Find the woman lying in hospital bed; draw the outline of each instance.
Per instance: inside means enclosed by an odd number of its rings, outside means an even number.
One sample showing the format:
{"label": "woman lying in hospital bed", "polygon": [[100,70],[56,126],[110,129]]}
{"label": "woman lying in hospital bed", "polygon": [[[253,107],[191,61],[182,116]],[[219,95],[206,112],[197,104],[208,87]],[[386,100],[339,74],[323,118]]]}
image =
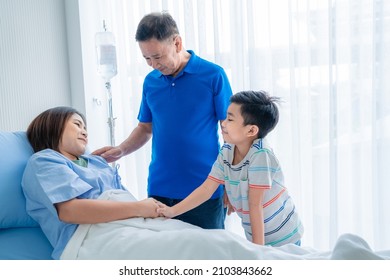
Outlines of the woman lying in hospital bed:
{"label": "woman lying in hospital bed", "polygon": [[45,111],[36,117],[28,127],[27,136],[35,152],[27,164],[23,178],[22,185],[26,200],[26,207],[30,216],[38,222],[54,249],[52,255],[53,259],[332,259],[373,259],[390,258],[389,252],[379,254],[372,251],[364,240],[354,235],[345,235],[340,237],[334,249],[328,252],[322,252],[309,248],[289,244],[276,248],[254,244],[239,236],[224,230],[204,230],[192,225],[173,219],[158,218],[157,210],[158,202],[152,199],[137,201],[122,185],[117,170],[109,166],[105,160],[98,156],[84,155],[88,141],[84,115],[69,107],[57,107]]}

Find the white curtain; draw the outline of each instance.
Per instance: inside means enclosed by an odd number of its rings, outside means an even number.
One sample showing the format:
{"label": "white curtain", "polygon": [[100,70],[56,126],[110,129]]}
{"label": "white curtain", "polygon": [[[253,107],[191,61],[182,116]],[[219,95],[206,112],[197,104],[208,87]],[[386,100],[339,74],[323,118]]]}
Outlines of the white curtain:
{"label": "white curtain", "polygon": [[[114,104],[117,120],[117,142],[122,141],[136,125],[144,77],[150,71],[140,52],[134,37],[138,22],[147,12],[167,10],[176,20],[186,48],[194,50],[200,56],[223,66],[229,76],[234,92],[249,89],[262,89],[282,98],[280,123],[269,137],[285,171],[286,183],[296,204],[306,229],[302,246],[312,246],[319,249],[330,249],[339,235],[348,231],[364,237],[374,249],[390,249],[390,205],[386,202],[390,197],[390,172],[385,168],[390,167],[390,59],[390,43],[390,1],[380,0],[152,0],[121,0],[111,1],[96,1],[102,17],[106,18],[109,30],[117,37],[118,75],[114,97]],[[122,160],[121,172],[126,184],[140,198],[146,197],[146,181],[150,156],[150,144]]]}

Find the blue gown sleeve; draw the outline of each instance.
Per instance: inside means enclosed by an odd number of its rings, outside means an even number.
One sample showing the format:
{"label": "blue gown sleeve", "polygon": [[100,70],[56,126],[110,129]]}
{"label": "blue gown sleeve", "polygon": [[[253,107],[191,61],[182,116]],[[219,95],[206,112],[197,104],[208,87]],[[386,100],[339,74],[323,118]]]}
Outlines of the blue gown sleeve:
{"label": "blue gown sleeve", "polygon": [[87,192],[92,189],[92,186],[81,179],[79,175],[73,170],[69,160],[53,151],[50,153],[42,153],[33,155],[27,164],[23,178],[23,184],[25,191],[31,196],[42,196],[34,198],[42,201],[44,196],[53,204],[69,200],[77,197]]}

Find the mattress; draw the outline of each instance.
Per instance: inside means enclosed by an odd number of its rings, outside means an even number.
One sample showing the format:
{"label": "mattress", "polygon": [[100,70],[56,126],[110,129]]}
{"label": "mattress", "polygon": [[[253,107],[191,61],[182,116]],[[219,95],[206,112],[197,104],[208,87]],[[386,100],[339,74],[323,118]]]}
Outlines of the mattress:
{"label": "mattress", "polygon": [[44,235],[41,229],[37,227],[25,227],[19,228],[0,229],[0,260],[48,260],[52,259],[51,254],[53,250],[52,246]]}

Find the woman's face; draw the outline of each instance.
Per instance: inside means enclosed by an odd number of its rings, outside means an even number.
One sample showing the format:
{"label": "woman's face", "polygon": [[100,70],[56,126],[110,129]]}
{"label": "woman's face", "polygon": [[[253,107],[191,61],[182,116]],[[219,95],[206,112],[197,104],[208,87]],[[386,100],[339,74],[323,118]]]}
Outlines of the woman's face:
{"label": "woman's face", "polygon": [[88,136],[84,122],[82,118],[77,114],[73,114],[66,123],[61,140],[59,144],[59,150],[61,154],[72,160],[76,159],[81,155],[85,153],[86,147],[88,143]]}

